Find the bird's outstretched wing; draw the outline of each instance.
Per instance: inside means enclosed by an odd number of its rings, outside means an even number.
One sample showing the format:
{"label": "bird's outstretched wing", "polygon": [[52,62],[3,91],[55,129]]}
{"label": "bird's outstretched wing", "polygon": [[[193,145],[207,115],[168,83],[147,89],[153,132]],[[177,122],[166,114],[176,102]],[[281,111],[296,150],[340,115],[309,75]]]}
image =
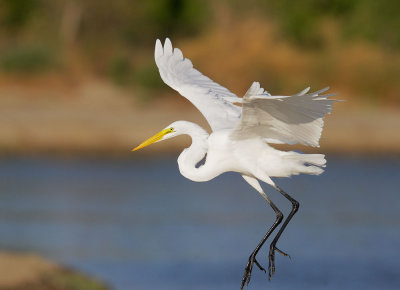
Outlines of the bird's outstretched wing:
{"label": "bird's outstretched wing", "polygon": [[270,143],[284,143],[291,144],[300,143],[306,145],[318,147],[323,125],[323,119],[324,115],[331,112],[332,108],[332,104],[335,100],[329,98],[334,95],[320,95],[330,88],[325,88],[319,91],[312,93],[308,93],[309,87],[297,94],[292,96],[272,96],[261,88],[258,82],[254,82],[243,98],[242,105],[242,115],[240,121],[231,134],[231,138],[238,140],[257,137],[261,137]]}
{"label": "bird's outstretched wing", "polygon": [[231,129],[235,127],[239,120],[241,115],[241,108],[233,104],[235,102],[241,102],[241,99],[227,89],[216,83],[196,70],[189,59],[183,57],[181,50],[172,47],[171,41],[167,38],[163,47],[160,41],[157,38],[155,49],[155,60],[160,72],[161,77],[165,83],[177,91],[183,96],[189,100],[193,105],[197,107],[207,120],[213,131],[224,129]]}

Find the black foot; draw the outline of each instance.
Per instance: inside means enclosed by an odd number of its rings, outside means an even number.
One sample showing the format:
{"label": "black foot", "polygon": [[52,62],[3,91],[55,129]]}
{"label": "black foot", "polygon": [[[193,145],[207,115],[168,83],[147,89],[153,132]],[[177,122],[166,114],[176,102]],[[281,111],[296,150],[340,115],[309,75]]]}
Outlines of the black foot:
{"label": "black foot", "polygon": [[288,254],[282,251],[275,246],[275,244],[271,244],[270,246],[269,257],[269,264],[268,268],[269,276],[269,281],[275,272],[275,251],[276,251],[284,256],[291,258]]}
{"label": "black foot", "polygon": [[246,266],[244,275],[242,279],[241,290],[243,290],[244,286],[249,284],[251,278],[251,274],[253,267],[254,264],[256,264],[258,268],[266,273],[266,271],[259,263],[255,258],[255,256],[253,253],[249,258],[249,260]]}

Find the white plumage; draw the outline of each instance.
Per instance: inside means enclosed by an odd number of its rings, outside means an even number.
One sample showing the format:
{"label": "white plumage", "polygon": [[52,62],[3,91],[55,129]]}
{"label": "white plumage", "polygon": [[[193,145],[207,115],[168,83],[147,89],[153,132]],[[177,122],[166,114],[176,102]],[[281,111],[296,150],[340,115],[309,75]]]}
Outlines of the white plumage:
{"label": "white plumage", "polygon": [[163,48],[160,40],[156,40],[155,55],[155,60],[160,72],[161,77],[165,83],[177,91],[199,109],[201,113],[205,116],[213,131],[231,128],[236,124],[240,117],[241,113],[241,108],[232,103],[241,101],[241,99],[227,89],[221,86],[202,74],[197,70],[193,68],[191,61],[183,56],[182,52],[177,48],[173,49],[170,41],[167,37]]}
{"label": "white plumage", "polygon": [[[177,91],[195,105],[206,118],[213,131],[236,128],[231,137],[237,139],[256,137],[262,137],[271,143],[286,143],[290,144],[301,143],[305,145],[318,146],[318,142],[321,135],[324,115],[331,112],[333,100],[327,98],[334,95],[319,95],[329,89],[326,88],[316,92],[307,94],[309,87],[299,93],[292,96],[272,96],[262,88],[258,82],[254,82],[241,99],[227,89],[216,83],[193,68],[192,62],[183,56],[182,52],[177,48],[173,49],[170,41],[167,37],[164,48],[159,40],[156,41],[155,60],[160,72],[161,77],[165,83]],[[243,103],[243,108],[237,106],[233,103]]]}
{"label": "white plumage", "polygon": [[259,136],[265,138],[268,143],[283,143],[292,144],[299,143],[311,146],[319,146],[319,140],[321,135],[324,115],[331,112],[333,100],[327,98],[333,94],[327,95],[319,95],[328,90],[328,88],[312,93],[307,93],[310,87],[297,94],[292,96],[272,96],[264,91],[260,86],[258,82],[254,82],[243,98],[243,108],[241,121],[233,133],[234,137],[239,139],[255,137]]}
{"label": "white plumage", "polygon": [[[265,271],[255,258],[259,250],[266,240],[283,219],[283,215],[264,192],[257,180],[261,180],[271,185],[292,202],[293,207],[288,217],[270,245],[269,260],[269,278],[275,272],[275,251],[287,255],[276,247],[276,243],[284,229],[298,208],[298,203],[274,183],[270,177],[286,177],[302,173],[317,175],[322,173],[326,162],[323,154],[301,154],[293,151],[285,152],[272,147],[267,143],[301,144],[318,147],[323,125],[324,115],[331,112],[334,100],[328,98],[332,96],[323,94],[328,88],[310,94],[308,88],[293,96],[272,96],[262,88],[258,82],[254,82],[241,99],[227,89],[216,83],[196,70],[189,59],[185,58],[178,48],[173,49],[171,42],[167,37],[164,46],[157,39],[155,49],[155,60],[163,81],[190,101],[204,115],[213,131],[210,135],[198,125],[187,121],[176,121],[132,150],[137,150],[153,143],[161,141],[183,134],[191,135],[192,144],[181,153],[178,159],[179,168],[182,175],[194,181],[207,181],[227,171],[239,172],[247,182],[261,194],[277,214],[277,220],[250,256],[242,282],[242,288],[249,282],[253,264]],[[204,164],[198,165],[205,158]],[[241,107],[235,104],[241,102]]]}

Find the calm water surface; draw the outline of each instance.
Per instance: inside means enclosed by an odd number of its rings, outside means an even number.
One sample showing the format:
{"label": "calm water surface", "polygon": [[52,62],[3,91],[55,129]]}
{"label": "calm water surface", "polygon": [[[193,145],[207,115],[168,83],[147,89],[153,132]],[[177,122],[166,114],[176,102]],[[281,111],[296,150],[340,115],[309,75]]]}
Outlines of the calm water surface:
{"label": "calm water surface", "polygon": [[[0,160],[0,249],[35,252],[100,278],[116,289],[238,289],[248,256],[274,220],[273,212],[258,194],[247,185],[238,174],[228,173],[208,183],[195,183],[185,179],[178,172],[176,159],[168,158],[161,160],[110,160],[6,159]],[[301,208],[278,243],[279,248],[291,254],[291,260],[278,254],[276,258],[277,271],[271,282],[266,279],[266,275],[255,267],[249,289],[400,289],[400,158],[371,159],[328,156],[328,170],[320,177],[304,176],[276,180],[280,186],[299,200]],[[287,214],[291,204],[265,185],[270,197]],[[267,267],[267,252],[265,248],[257,259]]]}

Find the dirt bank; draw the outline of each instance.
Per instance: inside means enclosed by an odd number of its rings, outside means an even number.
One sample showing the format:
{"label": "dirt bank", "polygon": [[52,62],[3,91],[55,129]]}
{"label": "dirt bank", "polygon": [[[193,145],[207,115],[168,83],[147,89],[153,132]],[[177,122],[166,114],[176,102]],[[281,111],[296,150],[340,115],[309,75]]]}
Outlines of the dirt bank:
{"label": "dirt bank", "polygon": [[73,290],[104,290],[108,289],[105,285],[98,281],[70,269],[66,269],[35,254],[27,254],[4,252],[0,252],[0,290]]}
{"label": "dirt bank", "polygon": [[[70,83],[63,81],[35,80],[34,82],[23,83],[16,81],[0,81],[0,154],[58,154],[62,153],[99,154],[130,154],[129,150],[146,138],[176,120],[189,120],[209,128],[201,114],[187,101],[177,93],[171,90],[171,95],[158,98],[150,102],[139,102],[134,96],[132,90],[124,90],[107,83],[92,79],[77,83]],[[400,154],[400,110],[387,108],[361,107],[349,97],[340,95],[346,102],[336,103],[332,115],[327,116],[321,142],[320,152],[351,153]],[[189,138],[181,137],[151,147],[137,154],[151,154],[177,150],[188,144]],[[296,147],[307,152],[308,148]]]}

